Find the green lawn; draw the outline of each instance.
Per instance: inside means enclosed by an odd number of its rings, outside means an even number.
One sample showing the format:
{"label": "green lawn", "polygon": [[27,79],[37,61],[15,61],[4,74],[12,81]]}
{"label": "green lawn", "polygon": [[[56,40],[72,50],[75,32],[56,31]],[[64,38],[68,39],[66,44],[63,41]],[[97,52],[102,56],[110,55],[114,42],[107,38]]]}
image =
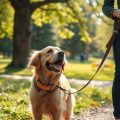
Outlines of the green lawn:
{"label": "green lawn", "polygon": [[30,85],[30,82],[29,81],[21,80],[14,80],[2,78],[0,78],[0,119],[3,120],[32,120],[31,118],[31,114],[29,110],[29,93],[28,89]]}
{"label": "green lawn", "polygon": [[[81,63],[77,61],[68,61],[68,63],[66,67],[65,68],[64,74],[69,78],[85,79],[90,79],[95,72],[97,68],[92,69],[94,68],[92,68],[92,63],[96,63],[94,62],[100,63],[100,59],[91,59],[87,62],[83,63]],[[22,69],[5,69],[4,67],[8,65],[11,60],[9,59],[3,59],[0,55],[0,71],[1,75],[3,73],[8,74],[23,75],[32,75],[32,74],[31,70],[25,69],[27,68],[20,70]],[[94,79],[97,80],[113,80],[113,78],[114,70],[112,69],[105,68],[103,69],[98,73]],[[107,60],[106,63],[113,63],[113,61]]]}
{"label": "green lawn", "polygon": [[[74,113],[80,115],[80,113],[84,110],[92,108],[94,108],[102,106],[109,104],[113,103],[112,102],[111,89],[112,88],[107,88],[91,87],[86,87],[84,90],[75,95],[75,99],[76,101],[74,109]],[[81,87],[76,84],[71,84],[72,87],[76,89],[78,89]]]}
{"label": "green lawn", "polygon": [[[85,79],[90,79],[95,72],[96,70],[96,68],[93,69],[91,63],[92,65],[92,62],[84,63],[84,64],[79,62],[79,63],[72,62],[70,61],[66,67],[65,72],[64,72],[66,76],[70,78]],[[103,69],[98,73],[94,79],[97,80],[113,80],[113,74],[114,72],[112,68],[112,70],[110,69],[105,68]]]}
{"label": "green lawn", "polygon": [[[33,119],[31,117],[30,107],[29,94],[30,81],[26,80],[16,80],[12,79],[0,78],[0,119],[3,120],[29,120]],[[77,94],[76,95],[76,103],[74,109],[74,113],[78,115],[84,110],[92,107],[96,107],[108,104],[112,103],[111,102],[111,88],[103,88],[105,89],[100,88],[88,87],[81,92]],[[79,86],[75,85],[77,84],[72,84],[72,88],[73,87],[77,89]],[[45,120],[47,120],[46,118]]]}

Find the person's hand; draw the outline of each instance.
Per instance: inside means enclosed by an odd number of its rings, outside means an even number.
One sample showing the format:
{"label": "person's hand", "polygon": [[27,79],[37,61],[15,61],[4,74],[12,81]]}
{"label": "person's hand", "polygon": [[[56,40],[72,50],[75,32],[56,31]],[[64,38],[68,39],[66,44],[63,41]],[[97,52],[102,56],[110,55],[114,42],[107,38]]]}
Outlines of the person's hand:
{"label": "person's hand", "polygon": [[113,13],[113,17],[115,17],[120,18],[120,9],[115,9]]}

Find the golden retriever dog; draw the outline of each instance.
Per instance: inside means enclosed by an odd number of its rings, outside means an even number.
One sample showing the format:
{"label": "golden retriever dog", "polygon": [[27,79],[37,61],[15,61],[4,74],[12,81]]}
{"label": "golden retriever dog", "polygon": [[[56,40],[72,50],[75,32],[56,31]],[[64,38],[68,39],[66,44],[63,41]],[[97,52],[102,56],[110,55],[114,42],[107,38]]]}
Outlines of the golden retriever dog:
{"label": "golden retriever dog", "polygon": [[62,90],[57,87],[58,86],[70,91],[71,93],[71,88],[67,80],[63,74],[62,73],[63,70],[66,63],[66,59],[64,53],[60,48],[56,47],[49,46],[40,51],[35,51],[31,57],[29,61],[28,66],[29,67],[33,66],[34,67],[34,71],[31,88],[30,91],[30,98],[33,116],[33,119],[36,120],[42,120],[42,116],[43,114],[49,116],[49,119],[52,120],[70,120],[73,108],[74,101],[74,97],[73,95],[64,93]]}

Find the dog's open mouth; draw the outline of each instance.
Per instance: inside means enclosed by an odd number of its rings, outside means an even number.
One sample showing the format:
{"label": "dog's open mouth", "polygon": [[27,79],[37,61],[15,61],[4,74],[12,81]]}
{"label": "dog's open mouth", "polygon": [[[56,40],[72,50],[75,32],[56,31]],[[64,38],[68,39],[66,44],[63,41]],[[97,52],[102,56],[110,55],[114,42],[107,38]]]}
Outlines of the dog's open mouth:
{"label": "dog's open mouth", "polygon": [[59,59],[61,60],[57,60],[56,62],[52,63],[47,62],[46,65],[47,69],[50,70],[54,71],[55,72],[59,72],[64,69],[63,59]]}

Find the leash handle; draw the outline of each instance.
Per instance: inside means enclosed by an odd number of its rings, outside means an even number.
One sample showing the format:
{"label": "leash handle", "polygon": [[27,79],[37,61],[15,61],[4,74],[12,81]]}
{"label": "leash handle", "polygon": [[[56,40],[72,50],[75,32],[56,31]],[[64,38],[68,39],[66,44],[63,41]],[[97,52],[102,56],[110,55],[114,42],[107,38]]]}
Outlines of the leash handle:
{"label": "leash handle", "polygon": [[90,82],[91,82],[98,72],[104,63],[108,55],[115,40],[118,34],[118,32],[120,28],[120,19],[116,18],[115,21],[115,25],[113,33],[109,41],[106,46],[106,48],[107,48],[103,57],[96,71],[89,81],[81,88],[75,92],[70,92],[70,91],[63,88],[59,86],[57,87],[67,94],[75,94],[81,91],[86,87],[88,86]]}

